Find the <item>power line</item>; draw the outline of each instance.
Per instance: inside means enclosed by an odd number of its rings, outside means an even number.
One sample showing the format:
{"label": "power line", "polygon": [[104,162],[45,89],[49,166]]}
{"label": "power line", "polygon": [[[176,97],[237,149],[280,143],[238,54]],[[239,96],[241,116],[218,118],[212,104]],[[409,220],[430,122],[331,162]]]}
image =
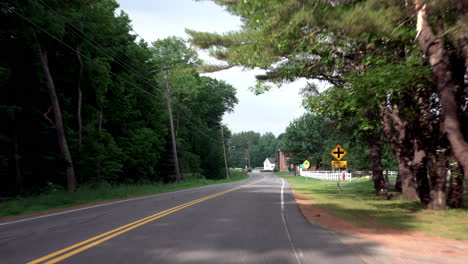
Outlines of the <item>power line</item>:
{"label": "power line", "polygon": [[175,135],[174,131],[174,127],[172,115],[171,99],[169,87],[168,82],[167,72],[167,68],[165,68],[164,71],[164,77],[166,93],[167,101],[168,113],[170,121],[171,141],[172,145],[174,162],[176,173],[176,182],[179,183],[180,181],[180,175],[179,168],[177,151]]}
{"label": "power line", "polygon": [[[146,42],[147,42],[139,33],[138,35],[138,31],[137,33],[133,28],[132,26],[131,31],[136,35]],[[114,15],[119,16],[118,13],[117,15],[115,11],[114,10]]]}
{"label": "power line", "polygon": [[[133,86],[137,89],[144,93],[149,95],[160,100],[164,101],[166,100],[161,97],[157,96],[152,93],[137,86],[131,82],[121,77],[109,70],[103,65],[100,64],[96,62],[91,58],[85,55],[81,54],[79,54],[96,65],[123,81]],[[74,48],[64,42],[57,37],[41,27],[32,21],[28,18],[19,13],[13,9],[12,10],[10,10],[27,21],[37,28],[44,32],[45,33],[49,36],[76,53],[78,53],[78,51]],[[0,2],[0,4],[5,5],[3,6],[8,7],[7,5],[2,2]]]}
{"label": "power line", "polygon": [[[67,23],[64,25],[67,25],[73,28],[78,32],[82,34],[85,38],[87,37],[89,41],[95,44],[104,49],[101,44],[95,41],[82,31],[76,26],[65,18],[57,11],[45,3],[41,0],[38,0],[42,5],[48,8],[54,12],[62,21]],[[120,52],[119,52],[120,56],[129,58],[131,58],[124,53]],[[112,45],[112,43],[103,41],[106,42],[103,44],[110,46]],[[98,39],[103,40],[103,38],[99,36],[93,36]],[[116,18],[120,17],[119,15],[114,12],[114,14]],[[115,54],[113,56],[118,52],[114,51],[111,53]],[[114,56],[114,59],[118,59],[116,58]]]}
{"label": "power line", "polygon": [[223,128],[221,125],[221,132],[223,147],[224,158],[226,174],[227,179],[229,179],[229,172],[227,162],[227,160],[225,146],[224,137]]}
{"label": "power line", "polygon": [[[96,62],[91,58],[87,56],[80,53],[74,48],[69,45],[45,29],[35,23],[31,20],[15,10],[16,9],[10,8],[6,3],[0,2],[4,7],[9,8],[13,12],[46,34],[74,52],[78,54],[109,73],[140,91],[154,98],[162,101],[167,103],[166,99],[158,96],[146,90],[139,87],[133,83],[107,69],[107,67]],[[222,143],[217,140],[212,138],[204,133],[197,128],[191,128],[197,130],[202,135],[209,139],[215,143]],[[149,84],[154,88],[158,88],[153,84]],[[182,113],[189,114],[185,111],[182,111]],[[148,81],[147,79],[143,77],[144,80]],[[111,58],[115,58],[111,56]],[[194,116],[189,116],[192,117]]]}
{"label": "power line", "polygon": [[[71,31],[72,33],[79,37],[84,37],[86,41],[97,50],[101,51],[106,55],[113,59],[118,64],[124,68],[134,73],[141,79],[151,86],[157,89],[152,82],[147,79],[136,70],[128,63],[124,61],[117,57],[115,53],[111,54],[99,43],[95,41],[86,34],[72,23],[64,18],[63,16],[54,9],[45,3],[41,0],[38,0],[41,4],[54,12],[58,18],[68,26],[73,28],[77,32]],[[81,36],[77,34],[79,32]]]}
{"label": "power line", "polygon": [[[42,5],[48,8],[54,12],[58,18],[62,20],[65,24],[70,26],[82,35],[95,49],[100,50],[105,54],[116,61],[120,65],[124,68],[138,75],[136,76],[144,81],[152,87],[158,89],[152,82],[145,77],[139,73],[129,64],[122,60],[118,58],[111,54],[99,43],[95,41],[91,38],[84,32],[77,27],[72,23],[66,19],[59,13],[41,0],[38,0]],[[208,138],[215,143],[220,143],[222,142],[207,136],[204,132],[198,131],[202,135]],[[174,68],[174,66],[168,66],[170,67],[165,67],[157,70],[153,70],[148,73],[164,70],[170,68]],[[139,34],[135,30],[131,29],[136,35],[146,42],[146,40]],[[189,119],[194,117],[188,112],[182,112],[185,114],[189,114],[190,115]],[[166,99],[160,97],[160,99],[165,101],[167,103]],[[78,34],[72,31],[75,35],[80,37]],[[72,48],[76,53],[80,52]],[[115,11],[113,15],[118,16]]]}

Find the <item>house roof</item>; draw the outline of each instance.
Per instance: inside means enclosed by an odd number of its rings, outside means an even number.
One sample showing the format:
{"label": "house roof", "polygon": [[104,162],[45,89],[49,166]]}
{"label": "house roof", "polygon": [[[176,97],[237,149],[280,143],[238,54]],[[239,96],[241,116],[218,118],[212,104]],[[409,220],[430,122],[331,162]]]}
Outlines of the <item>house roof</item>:
{"label": "house roof", "polygon": [[267,158],[268,161],[272,164],[274,164],[276,162],[276,158]]}

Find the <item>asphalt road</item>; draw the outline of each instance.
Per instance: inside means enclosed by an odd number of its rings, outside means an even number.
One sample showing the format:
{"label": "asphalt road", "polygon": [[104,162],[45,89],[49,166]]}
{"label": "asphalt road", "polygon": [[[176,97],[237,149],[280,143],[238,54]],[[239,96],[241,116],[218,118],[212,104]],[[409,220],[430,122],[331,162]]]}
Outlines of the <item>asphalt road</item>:
{"label": "asphalt road", "polygon": [[0,224],[0,263],[162,263],[201,263],[205,264],[234,263],[277,263],[281,264],[314,263],[335,263],[344,264],[363,263],[353,250],[341,243],[333,233],[308,222],[301,213],[294,200],[287,182],[278,177],[265,173],[253,173],[252,177],[241,182],[210,186],[158,195],[47,216]]}

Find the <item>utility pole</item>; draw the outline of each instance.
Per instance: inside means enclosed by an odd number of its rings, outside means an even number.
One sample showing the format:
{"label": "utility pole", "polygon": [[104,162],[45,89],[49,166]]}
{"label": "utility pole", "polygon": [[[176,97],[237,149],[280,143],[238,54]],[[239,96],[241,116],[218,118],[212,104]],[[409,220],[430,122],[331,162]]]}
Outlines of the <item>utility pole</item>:
{"label": "utility pole", "polygon": [[248,158],[248,167],[251,168],[250,157],[250,150],[248,146],[247,150]]}
{"label": "utility pole", "polygon": [[178,159],[177,154],[176,143],[174,129],[172,113],[171,101],[171,97],[168,82],[167,71],[167,67],[163,67],[164,75],[166,93],[167,103],[169,117],[171,134],[172,148],[173,152],[174,164],[176,175],[176,182],[179,183],[181,178],[180,176]]}
{"label": "utility pole", "polygon": [[224,157],[226,173],[226,178],[229,179],[229,173],[228,169],[226,153],[225,146],[223,130],[223,126],[221,124],[221,132],[223,147]]}

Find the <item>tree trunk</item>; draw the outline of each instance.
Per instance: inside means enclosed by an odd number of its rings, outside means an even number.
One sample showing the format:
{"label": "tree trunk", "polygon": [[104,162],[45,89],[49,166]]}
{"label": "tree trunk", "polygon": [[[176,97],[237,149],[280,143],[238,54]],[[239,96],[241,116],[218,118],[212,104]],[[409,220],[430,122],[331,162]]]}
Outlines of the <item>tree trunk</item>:
{"label": "tree trunk", "polygon": [[399,170],[395,187],[396,191],[401,192],[405,200],[418,200],[418,197],[413,175],[410,166],[410,162],[412,159],[412,151],[413,147],[409,139],[408,134],[407,122],[400,118],[399,108],[396,104],[392,105],[391,113],[388,113],[387,102],[383,102],[381,105],[381,112],[383,129],[396,155]]}
{"label": "tree trunk", "polygon": [[[394,186],[396,192],[402,193],[402,174],[399,169],[397,176],[395,184],[395,188]],[[400,165],[399,166],[400,168]]]}
{"label": "tree trunk", "polygon": [[381,154],[381,143],[380,134],[375,133],[367,136],[370,152],[370,156],[372,163],[372,178],[374,182],[374,186],[375,190],[377,196],[386,195],[388,191],[383,174],[383,168],[381,160],[382,159]]}
{"label": "tree trunk", "polygon": [[81,56],[80,50],[80,46],[78,46],[77,49],[77,56],[79,64],[79,72],[77,85],[78,95],[77,108],[78,130],[79,144],[79,148],[81,151],[82,141],[82,96],[81,81],[83,73],[83,62]]}
{"label": "tree trunk", "polygon": [[450,178],[448,195],[447,200],[447,205],[453,208],[459,208],[463,207],[464,185],[464,180],[461,166],[456,162],[451,162],[450,166],[449,166],[451,173]]}
{"label": "tree trunk", "polygon": [[98,131],[100,132],[102,131],[103,115],[103,111],[102,107],[101,107],[98,114]]}
{"label": "tree trunk", "polygon": [[15,130],[13,134],[13,154],[15,162],[16,181],[17,191],[20,194],[23,190],[23,180],[20,162],[21,157],[19,151],[19,146],[18,137],[16,133],[16,127],[15,125]]}
{"label": "tree trunk", "polygon": [[[467,74],[468,76],[468,35],[466,33],[460,36],[458,41],[458,45],[462,52],[464,59],[465,74]],[[462,21],[467,21],[468,19],[468,2],[465,0],[457,0],[456,5],[458,12],[459,20]]]}
{"label": "tree trunk", "polygon": [[46,85],[48,89],[52,107],[54,114],[54,124],[56,129],[59,148],[61,152],[64,157],[66,164],[66,171],[67,191],[74,191],[77,185],[75,176],[73,163],[66,138],[59,101],[56,92],[54,81],[49,69],[47,53],[41,46],[38,41],[39,49],[39,53],[42,69],[43,69],[46,81]]}
{"label": "tree trunk", "polygon": [[390,184],[390,182],[388,176],[388,170],[386,170],[384,176],[385,184],[387,187],[387,191]]}
{"label": "tree trunk", "polygon": [[446,191],[447,169],[447,162],[446,155],[445,151],[438,153],[428,153],[428,166],[430,178],[430,183],[431,187],[430,194],[430,201],[428,205],[428,209],[435,210],[446,210]]}
{"label": "tree trunk", "polygon": [[413,175],[409,165],[409,159],[403,157],[398,159],[399,177],[400,175],[401,183],[401,187],[403,199],[412,201],[419,200],[419,199],[416,188],[416,183],[415,183]]}
{"label": "tree trunk", "polygon": [[461,128],[458,113],[458,108],[455,95],[460,86],[456,84],[450,62],[446,51],[444,47],[444,39],[440,36],[435,36],[428,22],[426,11],[426,6],[422,0],[415,0],[415,7],[417,14],[417,27],[419,44],[423,52],[427,56],[432,67],[432,71],[437,81],[437,88],[439,92],[440,102],[442,109],[442,113],[443,127],[446,132],[455,158],[461,166],[465,178],[468,179],[468,144],[465,140]]}
{"label": "tree trunk", "polygon": [[11,127],[11,131],[10,132],[12,136],[13,146],[12,152],[12,156],[14,160],[15,168],[15,177],[16,193],[19,194],[22,192],[23,179],[21,167],[21,158],[19,145],[18,134],[18,130],[16,116],[16,110],[13,110],[10,117],[11,123],[7,124],[7,127]]}
{"label": "tree trunk", "polygon": [[420,200],[422,204],[427,205],[430,201],[430,189],[427,168],[426,166],[427,162],[426,152],[420,148],[419,144],[422,143],[418,139],[414,139],[414,155],[413,159],[411,163],[411,169],[416,182],[417,189]]}

